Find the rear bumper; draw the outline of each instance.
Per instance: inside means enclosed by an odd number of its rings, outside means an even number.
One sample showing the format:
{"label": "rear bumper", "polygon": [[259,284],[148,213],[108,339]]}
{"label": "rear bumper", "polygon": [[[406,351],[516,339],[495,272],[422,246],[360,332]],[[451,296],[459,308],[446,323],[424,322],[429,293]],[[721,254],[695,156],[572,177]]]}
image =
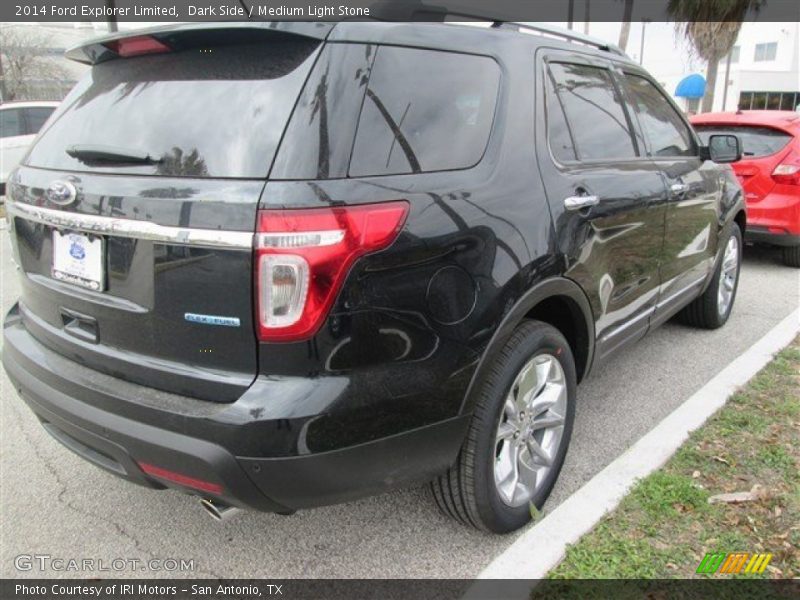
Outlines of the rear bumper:
{"label": "rear bumper", "polygon": [[796,186],[776,185],[770,193],[760,200],[747,202],[747,228],[745,237],[747,241],[785,246],[796,245],[800,243],[800,194]]}
{"label": "rear bumper", "polygon": [[[399,485],[428,479],[445,470],[456,458],[468,421],[462,416],[349,447],[314,453],[303,447],[292,455],[270,456],[265,453],[242,454],[241,448],[258,448],[261,439],[292,427],[291,419],[253,420],[252,416],[265,411],[256,404],[276,404],[273,396],[257,398],[248,393],[232,404],[219,404],[166,394],[93,371],[44,347],[27,331],[15,305],[4,323],[3,364],[15,388],[54,438],[85,459],[117,476],[154,488],[172,487],[239,507],[274,512],[331,504],[381,492]],[[213,491],[193,489],[143,473],[139,463],[147,463],[209,484]],[[290,401],[298,382],[287,381],[285,395]]]}
{"label": "rear bumper", "polygon": [[768,244],[778,246],[796,246],[800,245],[800,235],[793,235],[787,232],[783,233],[770,230],[756,225],[748,226],[745,237],[748,242],[763,244]]}

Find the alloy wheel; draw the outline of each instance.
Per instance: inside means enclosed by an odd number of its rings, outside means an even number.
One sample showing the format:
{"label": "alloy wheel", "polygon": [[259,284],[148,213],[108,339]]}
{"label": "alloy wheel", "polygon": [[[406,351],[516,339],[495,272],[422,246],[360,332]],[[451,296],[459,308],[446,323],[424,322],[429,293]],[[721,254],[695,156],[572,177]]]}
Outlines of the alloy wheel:
{"label": "alloy wheel", "polygon": [[723,259],[719,281],[717,304],[719,314],[724,317],[727,313],[731,305],[738,275],[739,251],[738,241],[735,236],[731,236],[727,243]]}
{"label": "alloy wheel", "polygon": [[562,442],[567,406],[567,386],[562,365],[553,355],[539,354],[526,363],[516,377],[507,395],[496,433],[494,471],[495,483],[500,497],[506,505],[516,507],[528,503],[543,484],[554,463]]}

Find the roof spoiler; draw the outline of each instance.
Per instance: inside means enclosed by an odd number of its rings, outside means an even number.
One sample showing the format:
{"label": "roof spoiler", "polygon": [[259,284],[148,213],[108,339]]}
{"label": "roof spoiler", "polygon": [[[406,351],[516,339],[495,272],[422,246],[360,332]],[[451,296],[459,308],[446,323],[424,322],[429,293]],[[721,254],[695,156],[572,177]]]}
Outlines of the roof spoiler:
{"label": "roof spoiler", "polygon": [[207,40],[211,37],[218,37],[226,32],[237,32],[239,38],[244,33],[255,39],[276,34],[305,37],[322,41],[327,38],[336,23],[324,22],[268,22],[249,21],[245,22],[190,23],[178,25],[170,25],[125,31],[92,39],[66,50],[65,57],[76,62],[92,65],[122,56],[114,49],[120,47],[120,42],[135,38],[149,37],[166,46],[177,50],[202,44],[202,40]]}

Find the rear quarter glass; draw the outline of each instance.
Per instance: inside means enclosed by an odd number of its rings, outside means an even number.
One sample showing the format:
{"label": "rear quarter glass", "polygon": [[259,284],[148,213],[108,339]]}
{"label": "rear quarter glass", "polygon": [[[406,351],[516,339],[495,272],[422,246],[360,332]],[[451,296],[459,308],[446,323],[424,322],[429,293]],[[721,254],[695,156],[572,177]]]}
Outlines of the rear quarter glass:
{"label": "rear quarter glass", "polygon": [[371,72],[364,99],[349,170],[350,176],[357,177],[464,169],[476,165],[484,154],[493,122],[499,89],[500,69],[494,60],[487,57],[438,51],[382,46],[378,50]]}
{"label": "rear quarter glass", "polygon": [[[299,39],[286,41],[231,45],[208,48],[195,48],[162,54],[117,59],[95,65],[64,101],[65,107],[42,135],[26,160],[29,166],[72,171],[196,177],[263,178],[267,175],[283,131],[314,59],[318,41]],[[144,152],[161,160],[155,165],[87,164],[69,156],[65,149],[75,144],[106,146]]]}

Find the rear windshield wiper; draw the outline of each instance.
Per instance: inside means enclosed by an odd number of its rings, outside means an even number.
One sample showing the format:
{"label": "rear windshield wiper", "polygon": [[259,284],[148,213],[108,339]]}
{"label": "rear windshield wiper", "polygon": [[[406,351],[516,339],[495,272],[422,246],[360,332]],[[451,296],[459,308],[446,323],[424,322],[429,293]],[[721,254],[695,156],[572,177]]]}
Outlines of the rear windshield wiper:
{"label": "rear windshield wiper", "polygon": [[65,152],[70,156],[84,163],[104,163],[127,164],[156,164],[162,162],[161,158],[152,158],[149,153],[134,149],[118,148],[110,146],[98,145],[80,144],[67,147]]}

